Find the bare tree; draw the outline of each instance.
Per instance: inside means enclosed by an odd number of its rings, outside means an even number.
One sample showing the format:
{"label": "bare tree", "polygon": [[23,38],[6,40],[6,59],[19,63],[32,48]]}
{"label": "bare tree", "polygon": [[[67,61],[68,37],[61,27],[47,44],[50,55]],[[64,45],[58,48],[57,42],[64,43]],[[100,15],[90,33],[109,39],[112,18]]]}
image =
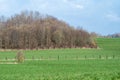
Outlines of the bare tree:
{"label": "bare tree", "polygon": [[4,20],[0,19],[0,26],[3,26],[1,27],[0,28],[0,48],[9,49],[30,49],[47,48],[63,48],[81,47],[96,47],[96,44],[92,37],[93,35],[90,34],[86,31],[81,28],[77,29],[76,29],[63,21],[57,19],[57,18],[47,15],[42,15],[38,12],[34,12],[24,11],[26,12],[21,12],[21,14],[17,14],[11,17],[6,20]]}

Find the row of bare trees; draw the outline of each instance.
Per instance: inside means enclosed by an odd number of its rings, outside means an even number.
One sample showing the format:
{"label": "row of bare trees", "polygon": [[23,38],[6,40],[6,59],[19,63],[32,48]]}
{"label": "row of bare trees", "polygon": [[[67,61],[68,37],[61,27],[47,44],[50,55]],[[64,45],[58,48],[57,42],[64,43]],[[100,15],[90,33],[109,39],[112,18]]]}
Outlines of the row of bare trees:
{"label": "row of bare trees", "polygon": [[77,47],[96,47],[96,45],[90,34],[86,31],[82,29],[76,29],[67,24],[63,21],[59,20],[58,19],[48,15],[42,15],[38,12],[34,12],[24,11],[25,12],[21,12],[21,14],[17,14],[9,18],[5,19],[2,16],[0,19],[0,48],[3,49],[31,49],[48,48],[65,48],[70,47],[68,48]]}

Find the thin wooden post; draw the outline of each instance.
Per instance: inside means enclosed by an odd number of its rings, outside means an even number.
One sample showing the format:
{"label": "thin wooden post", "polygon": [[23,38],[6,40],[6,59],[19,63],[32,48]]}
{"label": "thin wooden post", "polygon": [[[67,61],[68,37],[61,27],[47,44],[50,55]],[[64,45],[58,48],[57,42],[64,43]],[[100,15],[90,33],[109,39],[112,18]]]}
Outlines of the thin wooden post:
{"label": "thin wooden post", "polygon": [[67,60],[67,56],[65,56],[65,60]]}
{"label": "thin wooden post", "polygon": [[59,54],[58,56],[58,61],[59,59]]}
{"label": "thin wooden post", "polygon": [[51,58],[51,56],[49,56],[49,61]]}
{"label": "thin wooden post", "polygon": [[85,54],[85,59],[87,59],[87,56]]}
{"label": "thin wooden post", "polygon": [[43,58],[43,56],[41,56],[41,61]]}
{"label": "thin wooden post", "polygon": [[78,60],[78,56],[76,56],[76,60]]}
{"label": "thin wooden post", "polygon": [[5,58],[7,62],[8,58],[8,57]]}
{"label": "thin wooden post", "polygon": [[35,59],[33,55],[32,57],[33,61]]}
{"label": "thin wooden post", "polygon": [[93,54],[93,60],[95,58]]}
{"label": "thin wooden post", "polygon": [[99,59],[101,59],[101,55],[99,55]]}
{"label": "thin wooden post", "polygon": [[113,55],[113,59],[115,59],[115,55]]}
{"label": "thin wooden post", "polygon": [[108,59],[108,56],[106,54],[106,59]]}

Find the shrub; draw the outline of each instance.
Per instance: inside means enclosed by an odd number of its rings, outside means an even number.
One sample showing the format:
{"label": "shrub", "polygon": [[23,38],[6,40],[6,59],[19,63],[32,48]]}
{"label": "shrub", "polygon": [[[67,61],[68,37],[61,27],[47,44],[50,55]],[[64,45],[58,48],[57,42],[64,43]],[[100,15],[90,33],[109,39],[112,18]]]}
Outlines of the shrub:
{"label": "shrub", "polygon": [[21,63],[24,62],[24,54],[20,51],[18,52],[17,53],[16,58],[17,62]]}

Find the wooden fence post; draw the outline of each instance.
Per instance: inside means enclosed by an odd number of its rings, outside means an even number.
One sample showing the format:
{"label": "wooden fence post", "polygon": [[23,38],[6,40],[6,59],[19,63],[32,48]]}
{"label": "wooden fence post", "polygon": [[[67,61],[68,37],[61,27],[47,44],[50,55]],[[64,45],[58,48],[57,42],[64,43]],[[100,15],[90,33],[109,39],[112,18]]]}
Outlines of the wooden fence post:
{"label": "wooden fence post", "polygon": [[6,56],[5,60],[7,61],[8,59]]}
{"label": "wooden fence post", "polygon": [[78,60],[78,56],[76,56],[76,60]]}
{"label": "wooden fence post", "polygon": [[106,59],[108,59],[108,56],[106,54]]}
{"label": "wooden fence post", "polygon": [[113,59],[115,59],[115,55],[113,55]]}
{"label": "wooden fence post", "polygon": [[58,61],[59,59],[59,54],[58,56]]}
{"label": "wooden fence post", "polygon": [[67,56],[65,54],[65,60],[67,60]]}
{"label": "wooden fence post", "polygon": [[95,58],[93,54],[93,60]]}
{"label": "wooden fence post", "polygon": [[87,59],[87,56],[85,56],[85,59]]}
{"label": "wooden fence post", "polygon": [[49,61],[51,58],[51,56],[49,56]]}
{"label": "wooden fence post", "polygon": [[33,55],[32,57],[33,61],[35,59]]}
{"label": "wooden fence post", "polygon": [[41,61],[43,58],[43,56],[41,56]]}
{"label": "wooden fence post", "polygon": [[100,54],[99,57],[100,60],[102,58]]}

